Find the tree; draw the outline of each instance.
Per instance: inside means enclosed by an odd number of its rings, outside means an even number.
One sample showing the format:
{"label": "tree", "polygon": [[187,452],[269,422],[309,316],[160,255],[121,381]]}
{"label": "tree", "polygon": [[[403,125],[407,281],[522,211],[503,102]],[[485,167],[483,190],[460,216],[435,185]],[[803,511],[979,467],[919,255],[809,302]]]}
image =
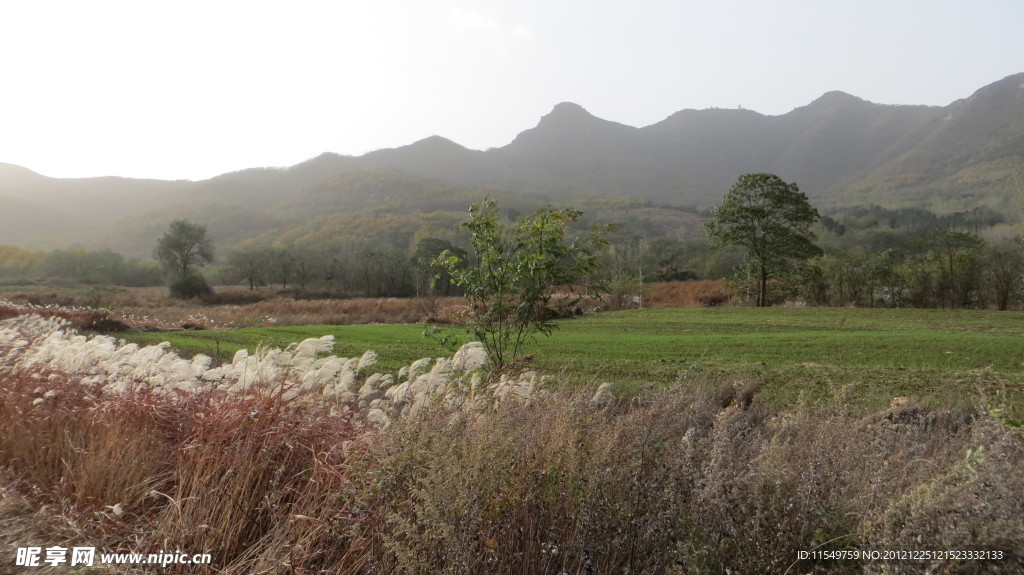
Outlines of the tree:
{"label": "tree", "polygon": [[255,290],[257,286],[267,283],[270,276],[272,253],[271,249],[266,247],[249,248],[231,253],[228,257],[228,266],[237,277],[248,282],[250,290]]}
{"label": "tree", "polygon": [[819,219],[819,215],[795,183],[786,183],[774,174],[754,173],[740,176],[705,226],[714,248],[739,247],[746,251],[747,269],[756,279],[758,288],[757,307],[768,306],[767,288],[769,280],[792,270],[792,265],[823,253],[813,242],[814,236],[809,227]]}
{"label": "tree", "polygon": [[466,251],[455,246],[448,240],[427,237],[419,240],[414,253],[410,259],[415,276],[415,287],[417,296],[449,296],[452,292],[453,283],[451,275],[445,267],[437,262],[437,257],[446,252],[451,256],[455,256],[460,262],[465,262],[468,255]]}
{"label": "tree", "polygon": [[186,298],[198,296],[212,291],[205,280],[195,269],[213,261],[213,245],[207,234],[205,226],[182,220],[171,221],[169,230],[160,238],[154,251],[154,257],[161,263],[165,270],[172,277],[171,292],[172,297]]}
{"label": "tree", "polygon": [[979,292],[981,285],[982,252],[985,244],[981,238],[968,233],[946,230],[935,230],[928,237],[927,242],[931,247],[937,260],[937,269],[938,290],[941,295],[943,307],[956,308],[966,308],[977,304],[980,299]]}
{"label": "tree", "polygon": [[1007,241],[990,247],[986,253],[986,262],[984,279],[993,294],[997,307],[1001,311],[1007,310],[1013,301],[1017,299],[1024,290],[1024,246],[1019,238],[1015,241]]}
{"label": "tree", "polygon": [[522,217],[510,228],[502,225],[496,201],[487,200],[482,204],[473,204],[470,209],[470,219],[462,223],[462,227],[471,233],[474,258],[469,263],[451,251],[445,251],[436,260],[463,290],[471,304],[475,335],[486,348],[491,369],[499,373],[514,364],[521,352],[523,344],[538,333],[549,335],[554,328],[553,319],[576,307],[585,296],[603,294],[603,285],[594,279],[600,267],[599,252],[606,244],[607,226],[596,226],[587,234],[569,240],[569,224],[578,220],[583,213],[574,209],[539,208],[532,215]]}

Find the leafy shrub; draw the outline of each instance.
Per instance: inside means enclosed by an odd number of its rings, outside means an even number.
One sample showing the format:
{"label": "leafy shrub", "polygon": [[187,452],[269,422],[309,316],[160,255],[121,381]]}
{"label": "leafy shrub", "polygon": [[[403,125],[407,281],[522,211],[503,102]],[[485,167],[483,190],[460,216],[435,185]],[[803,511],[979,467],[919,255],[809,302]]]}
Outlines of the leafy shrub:
{"label": "leafy shrub", "polygon": [[171,297],[181,299],[190,299],[199,297],[208,296],[214,292],[203,276],[198,274],[191,274],[183,278],[174,282],[170,286],[170,291]]}

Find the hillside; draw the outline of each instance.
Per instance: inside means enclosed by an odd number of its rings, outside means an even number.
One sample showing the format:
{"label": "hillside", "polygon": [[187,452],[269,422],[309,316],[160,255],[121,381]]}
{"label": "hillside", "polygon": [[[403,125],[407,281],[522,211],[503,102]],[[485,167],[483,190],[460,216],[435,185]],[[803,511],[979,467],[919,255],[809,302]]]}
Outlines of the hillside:
{"label": "hillside", "polygon": [[215,240],[229,246],[255,242],[305,243],[340,235],[369,240],[389,235],[392,244],[419,233],[449,234],[469,203],[489,193],[519,211],[544,202],[584,204],[621,220],[640,217],[636,211],[651,205],[707,208],[717,203],[740,173],[768,170],[798,184],[820,208],[868,204],[926,207],[941,212],[986,205],[1004,211],[1024,154],[1024,74],[1017,74],[985,87],[969,97],[944,107],[879,105],[841,92],[831,92],[784,115],[768,116],[742,109],[684,110],[648,127],[632,127],[595,117],[577,104],[563,102],[504,147],[476,152],[437,135],[396,149],[380,150],[356,157],[327,153],[289,168],[244,170],[197,182],[144,180],[119,178],[53,179],[17,166],[0,163],[0,243],[36,249],[79,245],[90,248],[111,247],[132,255],[149,255],[153,240],[174,216],[206,222]]}

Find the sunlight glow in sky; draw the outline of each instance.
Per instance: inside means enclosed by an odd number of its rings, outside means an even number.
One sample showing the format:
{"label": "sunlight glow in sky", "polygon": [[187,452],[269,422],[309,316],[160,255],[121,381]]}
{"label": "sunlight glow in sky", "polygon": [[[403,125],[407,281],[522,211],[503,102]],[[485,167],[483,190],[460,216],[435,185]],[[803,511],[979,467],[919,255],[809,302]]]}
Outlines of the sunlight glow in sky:
{"label": "sunlight glow in sky", "polygon": [[250,167],[289,166],[328,151],[353,155],[440,135],[473,149],[503,146],[562,101],[577,102],[598,117],[634,126],[650,125],[683,108],[740,107],[775,116],[807,104],[829,90],[841,90],[876,103],[946,105],[1024,68],[1024,3],[1017,0],[715,1],[643,0],[627,3],[603,1],[385,0],[354,2],[319,0],[153,0],[37,0],[0,3],[0,162],[17,164],[53,177],[121,176],[195,180]]}

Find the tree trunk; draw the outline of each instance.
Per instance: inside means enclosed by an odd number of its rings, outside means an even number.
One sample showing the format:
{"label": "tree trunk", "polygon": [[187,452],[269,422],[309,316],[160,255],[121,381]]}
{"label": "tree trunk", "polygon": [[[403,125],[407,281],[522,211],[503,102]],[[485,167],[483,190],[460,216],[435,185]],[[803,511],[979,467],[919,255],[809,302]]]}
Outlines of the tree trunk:
{"label": "tree trunk", "polygon": [[767,307],[767,272],[766,267],[762,264],[760,267],[760,271],[759,290],[757,307]]}

